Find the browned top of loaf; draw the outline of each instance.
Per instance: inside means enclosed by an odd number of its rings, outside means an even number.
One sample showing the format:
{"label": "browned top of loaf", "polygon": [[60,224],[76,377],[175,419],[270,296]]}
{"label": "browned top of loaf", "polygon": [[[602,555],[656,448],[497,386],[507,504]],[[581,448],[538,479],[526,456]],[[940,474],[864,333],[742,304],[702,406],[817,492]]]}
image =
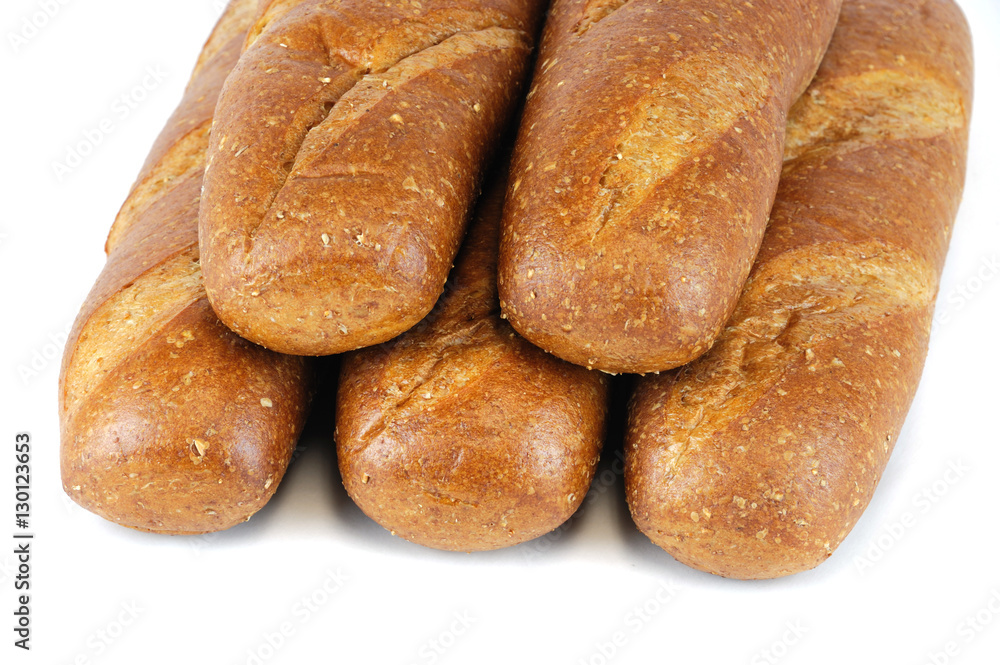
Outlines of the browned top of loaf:
{"label": "browned top of loaf", "polygon": [[61,458],[64,489],[78,503],[112,521],[138,529],[172,533],[202,532],[225,528],[248,518],[268,500],[281,478],[303,420],[307,401],[306,367],[301,359],[280,357],[239,338],[220,323],[208,305],[201,279],[197,241],[197,219],[209,124],[221,85],[237,58],[253,14],[254,0],[233,0],[209,40],[182,101],[155,144],[107,239],[108,261],[77,317],[66,347],[60,380]]}
{"label": "browned top of loaf", "polygon": [[778,179],[785,114],[814,72],[836,20],[840,0],[747,3],[735,1],[556,0],[545,28],[540,55],[519,136],[506,207],[500,269],[501,304],[515,327],[530,340],[568,360],[612,372],[656,372],[689,361],[708,348],[731,311],[760,241]]}
{"label": "browned top of loaf", "polygon": [[484,161],[516,98],[541,10],[540,0],[428,0],[421,3],[356,0],[309,0],[269,3],[252,31],[244,55],[225,87],[218,108],[202,212],[202,243],[209,296],[222,319],[243,335],[278,351],[316,355],[334,353],[387,340],[423,318],[440,294],[477,192]]}
{"label": "browned top of loaf", "polygon": [[388,343],[347,355],[342,369],[337,418],[338,458],[346,488],[361,508],[376,521],[406,539],[440,549],[470,551],[510,546],[546,533],[568,519],[586,495],[602,443],[608,384],[606,376],[560,361],[520,338],[500,316],[496,282],[499,224],[505,181],[498,176],[483,197],[446,289],[431,314],[411,330]]}
{"label": "browned top of loaf", "polygon": [[785,169],[764,243],[732,319],[711,352],[679,371],[641,381],[633,401],[628,439],[628,495],[633,516],[643,531],[681,561],[716,574],[744,578],[776,577],[811,568],[827,558],[851,529],[870,500],[897,436],[920,377],[938,280],[962,189],[970,108],[972,70],[970,36],[960,10],[949,0],[848,0],[829,51],[814,82],[790,114]]}

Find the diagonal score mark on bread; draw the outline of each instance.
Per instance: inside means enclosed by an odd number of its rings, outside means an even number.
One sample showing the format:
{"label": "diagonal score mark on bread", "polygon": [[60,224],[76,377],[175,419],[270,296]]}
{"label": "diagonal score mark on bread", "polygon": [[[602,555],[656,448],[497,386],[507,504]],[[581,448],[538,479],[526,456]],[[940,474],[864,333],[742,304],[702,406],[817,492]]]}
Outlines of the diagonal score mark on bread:
{"label": "diagonal score mark on bread", "polygon": [[[592,242],[608,224],[627,219],[635,209],[656,193],[657,187],[676,173],[681,166],[696,163],[725,135],[744,132],[743,126],[753,125],[772,96],[766,73],[751,60],[734,53],[700,53],[675,62],[656,81],[631,81],[626,85],[641,85],[650,90],[639,105],[627,112],[629,120],[599,180],[600,185],[591,216],[595,227],[591,237]],[[648,225],[667,226],[678,221],[679,213],[665,208],[648,219]],[[719,76],[707,81],[694,74],[703,71],[716,71]]]}
{"label": "diagonal score mark on bread", "polygon": [[238,41],[246,26],[252,23],[254,17],[257,13],[257,2],[230,2],[215,28],[206,42],[198,58],[190,78],[192,83],[196,83],[206,67],[219,65],[226,60],[219,57],[220,53],[227,48],[234,35]]}
{"label": "diagonal score mark on bread", "polygon": [[678,463],[688,448],[708,440],[734,420],[738,420],[763,396],[776,389],[783,375],[793,367],[810,365],[814,358],[800,349],[824,344],[858,321],[869,321],[910,309],[920,310],[932,304],[935,293],[934,269],[910,252],[875,241],[864,243],[830,243],[787,252],[754,273],[745,287],[736,312],[711,352],[692,365],[679,370],[678,383],[683,387],[671,392],[660,408],[671,440],[660,459],[671,468]]}
{"label": "diagonal score mark on bread", "polygon": [[150,268],[130,284],[102,303],[90,316],[80,334],[75,352],[76,357],[83,360],[72,365],[65,378],[65,397],[66,417],[72,420],[82,400],[99,389],[103,381],[138,347],[194,302],[205,297],[197,255],[197,247],[191,247],[175,256]]}
{"label": "diagonal score mark on bread", "polygon": [[[244,259],[248,261],[254,235],[267,216],[276,213],[270,208],[282,189],[299,175],[298,163],[304,151],[317,148],[325,127],[343,127],[378,102],[381,95],[370,95],[363,101],[359,99],[365,92],[356,90],[374,81],[388,92],[390,86],[400,86],[428,71],[449,66],[462,57],[488,50],[529,46],[529,38],[514,20],[497,11],[439,10],[381,29],[361,44],[329,44],[321,25],[315,28],[318,41],[299,48],[285,36],[285,26],[303,20],[300,13],[318,3],[284,2],[269,7],[258,34],[248,44],[240,65],[264,67],[263,74],[285,74],[282,68],[292,65],[303,71],[314,69],[316,83],[309,93],[299,93],[303,98],[297,107],[289,109],[294,118],[280,155],[256,150],[252,141],[230,136],[220,137],[218,154],[233,162],[256,163],[275,174],[269,200],[263,201],[244,222],[247,242]],[[281,131],[278,117],[264,117],[265,132]],[[245,123],[240,129],[260,130],[260,121]],[[260,72],[248,72],[245,77],[262,77]]]}
{"label": "diagonal score mark on bread", "polygon": [[247,34],[244,51],[248,50],[260,37],[271,22],[285,15],[302,4],[302,0],[260,0],[258,5],[257,17]]}
{"label": "diagonal score mark on bread", "polygon": [[855,150],[880,141],[929,138],[960,127],[969,112],[955,87],[939,80],[930,73],[918,75],[897,71],[876,71],[839,79],[811,87],[792,109],[789,116],[784,159],[786,163],[822,146],[836,143],[838,150]]}
{"label": "diagonal score mark on bread", "polygon": [[[293,187],[297,179],[352,178],[360,174],[354,163],[344,169],[330,169],[323,159],[329,152],[336,152],[337,141],[344,133],[352,131],[359,119],[374,108],[394,89],[402,87],[426,73],[451,66],[454,62],[485,50],[526,47],[524,32],[495,27],[474,32],[457,32],[402,59],[378,73],[367,74],[347,91],[327,110],[327,114],[321,122],[307,130],[305,138],[290,161],[293,165],[258,223],[250,228],[249,236],[252,241],[262,224],[280,225],[284,215],[279,206],[286,187]],[[398,114],[398,123],[405,123],[408,119]],[[295,192],[289,192],[287,198],[294,200]],[[250,247],[246,259],[250,261]]]}
{"label": "diagonal score mark on bread", "polygon": [[[400,343],[401,349],[413,344],[421,350],[419,365],[407,358],[398,361],[398,366],[391,369],[391,374],[406,379],[393,382],[386,377],[389,387],[381,396],[379,409],[370,411],[374,418],[360,427],[356,437],[360,443],[359,450],[372,443],[391,425],[433,409],[448,410],[447,401],[455,399],[455,392],[459,389],[469,388],[481,379],[488,378],[494,365],[511,351],[500,339],[505,329],[491,314],[455,327],[446,317],[436,318],[434,327],[444,329],[452,326],[447,334],[424,335],[417,329],[414,334],[422,334],[416,341],[404,340]],[[435,349],[434,360],[427,351]]]}
{"label": "diagonal score mark on bread", "polygon": [[573,31],[577,36],[582,36],[591,29],[598,23],[609,16],[629,2],[631,0],[590,0],[582,6],[582,16]]}
{"label": "diagonal score mark on bread", "polygon": [[195,172],[200,180],[204,165],[204,154],[208,144],[210,123],[206,122],[195,127],[179,141],[172,146],[163,160],[159,161],[149,170],[148,175],[135,185],[132,194],[123,205],[109,233],[105,249],[110,255],[151,207],[164,195],[166,190],[179,180],[189,177]]}

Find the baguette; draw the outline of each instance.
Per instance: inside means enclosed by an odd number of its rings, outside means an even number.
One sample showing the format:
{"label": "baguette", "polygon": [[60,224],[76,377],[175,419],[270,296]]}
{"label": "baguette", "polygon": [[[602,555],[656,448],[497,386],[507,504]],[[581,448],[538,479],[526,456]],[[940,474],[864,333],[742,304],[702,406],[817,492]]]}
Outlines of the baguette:
{"label": "baguette", "polygon": [[248,339],[280,352],[308,355],[332,354],[384,342],[413,326],[430,311],[442,291],[496,138],[516,106],[543,6],[542,0],[432,0],[400,4],[363,0],[274,0],[264,3],[243,55],[222,91],[212,135],[200,229],[206,286],[212,306],[226,324]]}
{"label": "baguette", "polygon": [[482,200],[443,297],[430,315],[415,328],[388,343],[349,354],[344,360],[338,393],[336,437],[340,470],[348,493],[365,513],[398,536],[433,548],[464,551],[487,550],[513,545],[553,530],[572,515],[588,491],[602,443],[608,388],[607,377],[556,359],[520,338],[500,317],[495,281],[504,178],[496,178]]}
{"label": "baguette", "polygon": [[517,331],[537,345],[571,362],[610,372],[657,372],[687,363],[708,349],[732,312],[761,240],[781,170],[785,116],[816,70],[835,25],[841,0],[793,0],[749,4],[735,0],[555,0],[542,40],[541,51],[517,141],[504,217],[499,276],[502,309]]}
{"label": "baguette", "polygon": [[641,531],[681,562],[718,575],[741,578],[772,578],[809,569],[827,559],[856,523],[869,502],[890,455],[917,386],[926,353],[935,295],[963,185],[971,103],[972,70],[970,36],[963,14],[951,0],[846,0],[837,32],[816,78],[790,114],[782,180],[763,245],[733,317],[710,353],[674,373],[641,378],[631,404],[627,438],[626,492],[632,514]]}
{"label": "baguette", "polygon": [[217,531],[248,519],[274,494],[292,454],[308,408],[308,365],[303,359],[279,355],[246,342],[228,330],[211,311],[202,283],[197,242],[197,212],[210,123],[221,84],[234,64],[253,17],[254,0],[232,0],[206,44],[182,102],[156,142],[107,239],[108,261],[77,317],[65,349],[60,378],[61,468],[64,491],[83,507],[121,525],[145,531],[179,534]]}

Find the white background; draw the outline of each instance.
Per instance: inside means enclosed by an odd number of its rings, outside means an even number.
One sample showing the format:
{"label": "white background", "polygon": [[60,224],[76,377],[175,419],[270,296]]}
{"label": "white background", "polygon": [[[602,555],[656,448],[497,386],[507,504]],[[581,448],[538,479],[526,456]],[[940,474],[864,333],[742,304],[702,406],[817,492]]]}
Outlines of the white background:
{"label": "white background", "polygon": [[[328,396],[318,402],[304,448],[271,503],[248,523],[210,537],[171,537],[134,533],[87,513],[64,497],[59,480],[56,386],[62,339],[104,262],[102,247],[108,229],[156,135],[179,100],[197,55],[221,8],[220,0],[61,0],[57,14],[15,51],[9,34],[21,32],[41,0],[4,0],[0,15],[0,127],[3,213],[0,217],[0,350],[0,663],[247,663],[251,651],[267,663],[369,662],[384,663],[765,663],[764,650],[780,663],[923,663],[954,640],[957,656],[937,655],[937,663],[1000,663],[1000,520],[998,516],[1000,329],[1000,211],[1000,54],[1000,4],[995,0],[960,0],[973,28],[976,50],[976,96],[966,192],[951,246],[923,381],[894,454],[869,510],[831,559],[813,571],[774,581],[742,583],[699,573],[675,562],[634,529],[625,507],[622,482],[608,469],[576,519],[553,536],[503,551],[472,555],[431,551],[391,536],[353,507],[334,470]],[[13,439],[22,430],[33,436],[33,650],[27,654],[13,647]],[[80,166],[59,181],[52,166],[106,116],[115,126]],[[166,75],[124,120],[111,109],[117,98],[142,82],[148,66]],[[333,594],[322,587],[330,573],[346,578]],[[978,614],[991,622],[977,631],[965,620]],[[951,463],[968,468],[959,478],[947,473]],[[292,632],[274,649],[283,622]],[[607,644],[617,631],[623,633],[613,654]],[[935,502],[914,498],[929,491]]]}

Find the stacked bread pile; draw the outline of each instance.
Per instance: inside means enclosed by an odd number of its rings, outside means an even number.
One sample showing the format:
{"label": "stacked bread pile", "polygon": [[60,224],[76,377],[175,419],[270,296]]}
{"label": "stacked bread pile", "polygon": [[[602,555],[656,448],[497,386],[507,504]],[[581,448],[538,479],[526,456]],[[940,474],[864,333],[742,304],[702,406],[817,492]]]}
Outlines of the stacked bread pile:
{"label": "stacked bread pile", "polygon": [[952,0],[795,0],[771,4],[725,0],[555,0],[547,13],[542,0],[232,0],[203,51],[183,101],[154,146],[107,239],[108,263],[79,314],[65,354],[60,388],[63,487],[78,504],[127,527],[176,534],[218,531],[250,518],[276,491],[301,431],[312,394],[309,356],[343,354],[336,408],[336,445],[343,483],[362,510],[395,534],[430,547],[466,551],[499,548],[537,537],[569,519],[588,491],[605,434],[610,374],[637,373],[625,434],[627,499],[636,525],[656,543],[687,565],[733,578],[771,578],[811,568],[830,556],[870,501],[916,389],[927,348],[932,309],[963,182],[971,100],[971,50],[967,24]]}

